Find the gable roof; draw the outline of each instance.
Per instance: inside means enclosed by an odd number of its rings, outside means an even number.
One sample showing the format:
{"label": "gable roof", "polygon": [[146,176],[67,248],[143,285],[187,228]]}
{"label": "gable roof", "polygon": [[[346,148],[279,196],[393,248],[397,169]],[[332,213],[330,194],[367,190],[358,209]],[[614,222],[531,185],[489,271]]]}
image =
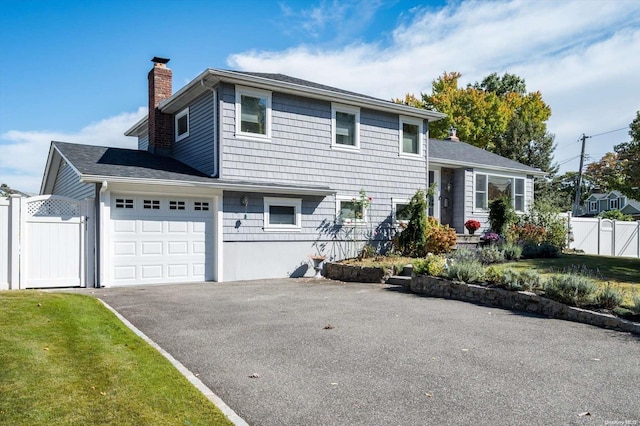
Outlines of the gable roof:
{"label": "gable roof", "polygon": [[623,213],[628,214],[635,214],[640,213],[640,201],[637,201],[632,199],[628,199],[626,205],[621,209],[619,210]]}
{"label": "gable roof", "polygon": [[327,186],[279,184],[255,181],[225,180],[209,176],[173,158],[155,155],[147,151],[70,143],[53,141],[51,145],[49,157],[40,193],[46,193],[51,191],[56,172],[59,166],[52,164],[65,160],[78,176],[80,181],[85,183],[118,182],[133,183],[166,184],[208,187],[226,190],[235,190],[276,191],[282,193],[319,195],[328,195],[336,192]]}
{"label": "gable roof", "polygon": [[454,141],[434,139],[429,139],[429,144],[428,159],[430,163],[439,163],[447,165],[455,165],[465,167],[477,167],[498,170],[531,174],[537,176],[544,176],[547,174],[539,169],[530,167],[515,161],[490,152],[461,141]]}
{"label": "gable roof", "polygon": [[[251,86],[282,93],[286,93],[313,98],[346,103],[371,109],[395,113],[434,121],[444,118],[445,114],[438,112],[414,107],[350,91],[281,74],[238,71],[209,68],[168,98],[159,104],[159,109],[163,112],[172,114],[181,110],[197,97],[211,90],[220,82]],[[144,117],[124,133],[128,136],[135,136],[144,129],[144,125],[147,121],[147,117]]]}

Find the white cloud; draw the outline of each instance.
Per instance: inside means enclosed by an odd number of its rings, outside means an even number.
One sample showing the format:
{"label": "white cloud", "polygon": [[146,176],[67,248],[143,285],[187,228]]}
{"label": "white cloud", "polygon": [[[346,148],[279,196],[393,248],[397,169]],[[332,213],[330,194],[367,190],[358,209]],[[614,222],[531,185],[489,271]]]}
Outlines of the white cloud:
{"label": "white cloud", "polygon": [[[627,126],[640,106],[636,98],[640,90],[640,81],[637,77],[640,66],[640,4],[636,1],[597,1],[537,2],[512,0],[508,1],[451,3],[440,9],[413,9],[413,18],[394,29],[390,42],[356,43],[332,49],[308,46],[300,46],[281,51],[255,51],[236,54],[228,58],[229,65],[242,70],[278,72],[387,99],[401,97],[406,93],[430,92],[432,81],[445,71],[460,71],[463,75],[461,85],[477,81],[492,72],[517,74],[526,80],[528,90],[541,92],[554,113],[548,129],[557,136],[556,161],[579,154],[580,145],[573,142],[584,132],[594,134]],[[597,149],[602,154],[626,138],[626,132],[612,134],[607,139],[591,140],[588,151],[595,157]],[[577,169],[578,160],[565,164],[564,169]]]}
{"label": "white cloud", "polygon": [[147,109],[141,106],[136,112],[124,113],[91,124],[74,133],[69,133],[50,131],[26,131],[12,130],[0,135],[0,182],[5,183],[14,188],[23,191],[37,193],[39,190],[51,141],[57,141],[126,148],[137,148],[137,142],[135,138],[124,136],[124,132],[146,114]]}

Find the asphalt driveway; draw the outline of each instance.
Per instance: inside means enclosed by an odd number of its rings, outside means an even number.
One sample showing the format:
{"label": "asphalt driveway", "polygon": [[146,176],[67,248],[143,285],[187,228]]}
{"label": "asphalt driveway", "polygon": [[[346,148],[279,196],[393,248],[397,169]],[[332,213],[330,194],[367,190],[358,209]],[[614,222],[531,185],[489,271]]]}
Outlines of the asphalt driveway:
{"label": "asphalt driveway", "polygon": [[287,279],[245,282],[193,284],[102,289],[93,291],[194,373],[251,425],[456,425],[549,424],[640,425],[640,340],[637,336],[584,325],[460,302],[416,296],[385,285],[339,283],[325,280]]}

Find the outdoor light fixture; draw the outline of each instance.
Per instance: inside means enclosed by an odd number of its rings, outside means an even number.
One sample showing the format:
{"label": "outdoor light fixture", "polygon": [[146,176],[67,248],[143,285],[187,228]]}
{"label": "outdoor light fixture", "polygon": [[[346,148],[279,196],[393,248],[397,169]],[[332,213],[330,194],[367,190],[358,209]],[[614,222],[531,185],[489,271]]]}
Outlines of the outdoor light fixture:
{"label": "outdoor light fixture", "polygon": [[246,207],[248,205],[249,201],[248,197],[247,196],[243,196],[241,200],[241,204]]}

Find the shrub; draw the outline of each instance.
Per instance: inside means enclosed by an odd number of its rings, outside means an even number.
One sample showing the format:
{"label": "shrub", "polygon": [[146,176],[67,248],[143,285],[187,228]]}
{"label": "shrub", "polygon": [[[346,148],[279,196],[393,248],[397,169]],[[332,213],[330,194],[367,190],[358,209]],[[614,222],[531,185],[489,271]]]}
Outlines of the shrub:
{"label": "shrub", "polygon": [[491,266],[484,269],[484,279],[488,282],[496,284],[500,284],[501,283],[502,271],[494,266]]}
{"label": "shrub", "polygon": [[538,245],[544,242],[547,232],[545,228],[531,223],[526,223],[522,224],[514,224],[509,227],[506,234],[506,240],[509,242],[525,245]]}
{"label": "shrub", "polygon": [[407,207],[407,212],[409,215],[409,221],[406,226],[398,236],[397,243],[399,251],[408,256],[417,257],[423,257],[425,254],[427,219],[427,203],[424,191],[418,190],[411,199]]}
{"label": "shrub", "polygon": [[546,297],[567,304],[575,306],[583,306],[591,301],[598,287],[595,281],[591,278],[575,274],[559,274],[551,277],[546,283],[544,288]]}
{"label": "shrub", "polygon": [[514,269],[508,268],[500,272],[497,283],[503,285],[506,289],[519,291],[524,290],[528,291],[530,290],[542,288],[543,284],[542,277],[537,272],[530,270],[518,271]]}
{"label": "shrub", "polygon": [[529,223],[545,229],[546,233],[543,243],[547,243],[556,246],[560,251],[566,247],[567,239],[567,220],[560,216],[560,210],[549,202],[544,200],[537,200],[529,211],[522,219],[522,223]]}
{"label": "shrub", "polygon": [[502,251],[503,249],[505,259],[510,260],[519,260],[522,256],[523,248],[521,245],[513,243],[506,243],[501,246]]}
{"label": "shrub", "polygon": [[456,262],[449,266],[448,271],[448,278],[454,279],[460,281],[462,281],[466,283],[479,282],[484,278],[484,269],[481,263],[476,260],[471,261],[461,262]]}
{"label": "shrub", "polygon": [[505,253],[498,248],[493,246],[488,246],[490,247],[485,247],[478,250],[477,255],[479,261],[484,264],[488,264],[504,262],[505,258]]}
{"label": "shrub", "polygon": [[602,308],[608,309],[612,310],[620,306],[624,299],[624,295],[622,291],[618,288],[614,287],[608,282],[604,287],[602,287],[596,296],[595,301],[596,305]]}
{"label": "shrub", "polygon": [[455,262],[463,262],[476,261],[477,259],[476,250],[472,250],[467,248],[459,248],[454,251],[451,255],[451,259]]}
{"label": "shrub", "polygon": [[633,307],[632,305],[631,309],[635,314],[640,314],[640,294],[634,294],[632,298],[633,302]]}
{"label": "shrub", "polygon": [[528,258],[555,258],[559,257],[561,253],[560,248],[552,244],[548,243],[544,243],[539,245],[528,245],[523,247],[522,256]]}
{"label": "shrub", "polygon": [[413,270],[415,274],[419,275],[440,276],[444,276],[446,271],[446,259],[440,256],[433,255],[429,255],[423,259],[419,259],[413,262]]}
{"label": "shrub", "polygon": [[427,223],[425,241],[426,239],[424,250],[427,253],[439,254],[451,251],[456,244],[457,238],[455,230],[446,225],[441,225],[435,217],[428,217],[426,223]]}
{"label": "shrub", "polygon": [[633,217],[631,215],[627,215],[623,213],[619,210],[617,209],[612,209],[614,210],[604,211],[602,212],[597,216],[604,219],[606,219],[621,221],[633,221]]}
{"label": "shrub", "polygon": [[489,222],[492,229],[495,233],[502,234],[514,223],[518,220],[518,217],[511,206],[511,202],[508,198],[504,197],[492,201],[489,205]]}

